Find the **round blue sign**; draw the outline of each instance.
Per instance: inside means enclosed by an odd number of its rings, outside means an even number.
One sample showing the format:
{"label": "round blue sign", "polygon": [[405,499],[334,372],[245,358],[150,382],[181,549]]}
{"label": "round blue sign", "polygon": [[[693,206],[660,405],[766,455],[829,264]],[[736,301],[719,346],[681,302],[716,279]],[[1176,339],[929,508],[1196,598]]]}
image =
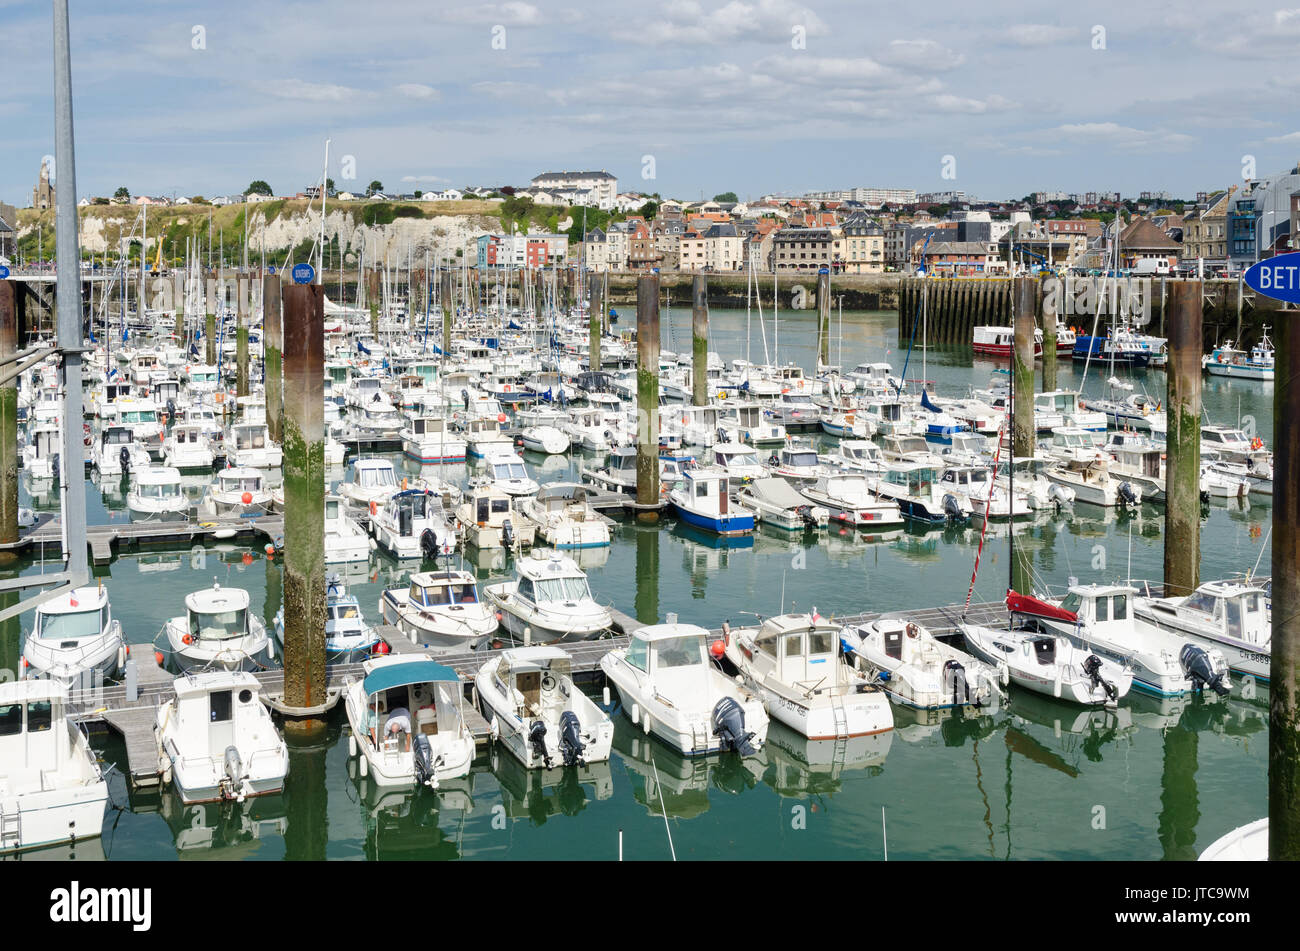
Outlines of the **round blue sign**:
{"label": "round blue sign", "polygon": [[295,284],[310,284],[314,279],[315,274],[314,269],[310,264],[305,263],[301,263],[294,266],[292,270],[292,278]]}
{"label": "round blue sign", "polygon": [[1300,251],[1272,257],[1258,262],[1245,271],[1243,278],[1246,285],[1260,294],[1273,299],[1294,303],[1300,303]]}
{"label": "round blue sign", "polygon": [[267,267],[267,272],[272,275],[276,273],[276,268],[273,264]]}
{"label": "round blue sign", "polygon": [[0,280],[6,279],[10,276],[10,271],[8,267],[0,265]]}

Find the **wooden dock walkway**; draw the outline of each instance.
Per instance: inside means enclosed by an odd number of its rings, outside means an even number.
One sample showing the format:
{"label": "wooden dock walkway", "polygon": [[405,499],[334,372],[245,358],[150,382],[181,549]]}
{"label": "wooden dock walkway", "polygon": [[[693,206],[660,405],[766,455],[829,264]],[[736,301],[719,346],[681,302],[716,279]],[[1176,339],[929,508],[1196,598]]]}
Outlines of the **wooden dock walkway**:
{"label": "wooden dock walkway", "polygon": [[[283,535],[283,517],[277,513],[254,517],[176,520],[172,521],[155,520],[88,526],[87,534],[92,563],[98,566],[112,561],[115,550],[171,545],[193,545],[212,540],[264,538],[273,541]],[[49,513],[42,513],[35,526],[21,533],[17,542],[0,545],[0,549],[18,552],[33,549],[43,552],[48,548],[61,552],[63,540],[60,520]]]}
{"label": "wooden dock walkway", "polygon": [[[123,737],[127,758],[125,774],[136,787],[159,784],[157,748],[153,729],[158,707],[173,697],[174,676],[157,665],[153,656],[140,649],[150,645],[134,645],[135,697],[130,697],[125,683],[73,691],[69,710],[78,722],[105,726]],[[611,608],[614,618],[610,636],[565,645],[572,659],[572,672],[576,683],[592,683],[602,681],[600,661],[610,651],[628,645],[630,634],[644,625],[619,610]],[[473,679],[483,665],[500,651],[464,651],[436,655],[439,662],[454,669],[461,679],[467,702],[464,707],[466,722],[478,745],[487,745],[490,734],[489,725],[480,712]],[[926,627],[939,638],[955,637],[963,606],[957,605],[901,612],[865,613],[832,618],[843,625],[862,623],[887,615],[903,613]],[[1000,602],[973,604],[966,616],[970,623],[995,626],[1009,620],[1005,605]],[[416,654],[425,650],[394,626],[376,624],[375,629],[394,654]],[[347,682],[363,676],[362,663],[329,665],[327,691],[336,700]],[[254,673],[266,697],[278,696],[283,690],[283,671],[272,669]],[[721,630],[710,632],[721,637]]]}

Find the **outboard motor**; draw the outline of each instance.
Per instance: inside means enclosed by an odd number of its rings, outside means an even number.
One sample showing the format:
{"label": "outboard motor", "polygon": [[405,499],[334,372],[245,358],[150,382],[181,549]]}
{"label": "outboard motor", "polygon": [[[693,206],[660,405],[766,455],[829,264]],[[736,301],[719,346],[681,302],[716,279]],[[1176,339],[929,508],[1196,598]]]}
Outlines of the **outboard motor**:
{"label": "outboard motor", "polygon": [[243,776],[242,761],[238,750],[233,744],[225,749],[223,761],[224,777],[222,785],[228,787],[223,791],[228,798],[236,797]]}
{"label": "outboard motor", "polygon": [[513,547],[515,538],[513,526],[510,520],[507,519],[502,522],[502,535],[503,541],[506,547]]}
{"label": "outboard motor", "polygon": [[806,527],[816,527],[816,522],[811,513],[811,506],[806,504],[797,506],[795,511],[797,516],[801,519]]}
{"label": "outboard motor", "polygon": [[757,751],[750,742],[754,734],[745,730],[744,710],[737,701],[729,697],[724,697],[715,706],[711,715],[712,734],[720,738],[723,750],[732,750],[743,756],[755,755]]}
{"label": "outboard motor", "polygon": [[547,730],[545,723],[540,719],[534,721],[528,732],[528,741],[533,750],[535,755],[543,760],[546,768],[551,768],[551,760],[545,744],[545,737]]}
{"label": "outboard motor", "polygon": [[1208,651],[1194,644],[1186,643],[1180,651],[1179,660],[1184,673],[1192,680],[1194,687],[1198,689],[1208,686],[1221,696],[1227,695],[1230,691],[1222,682],[1224,674],[1215,672]]}
{"label": "outboard motor", "polygon": [[957,499],[951,494],[946,494],[943,499],[943,509],[945,513],[950,520],[962,520],[964,517]]}
{"label": "outboard motor", "polygon": [[585,748],[580,736],[581,726],[578,716],[572,711],[566,711],[561,714],[560,721],[560,749],[566,766],[585,765],[582,755]]}
{"label": "outboard motor", "polygon": [[414,772],[417,784],[434,784],[435,764],[430,741],[427,735],[421,733],[414,736],[412,744],[413,764]]}
{"label": "outboard motor", "polygon": [[1126,481],[1120,484],[1117,490],[1117,494],[1122,501],[1127,505],[1133,505],[1137,504],[1137,499],[1130,483]]}
{"label": "outboard motor", "polygon": [[724,443],[729,441],[729,432],[725,429],[719,426],[716,431],[716,441],[719,443]]}
{"label": "outboard motor", "polygon": [[1090,654],[1084,661],[1082,667],[1084,674],[1088,676],[1094,688],[1099,686],[1103,688],[1109,700],[1117,700],[1117,690],[1113,684],[1103,679],[1100,674],[1102,663],[1101,659],[1095,654]]}
{"label": "outboard motor", "polygon": [[169,397],[166,404],[169,416],[169,419],[173,421],[177,418],[175,399]]}
{"label": "outboard motor", "polygon": [[128,447],[123,445],[119,452],[120,469],[123,473],[127,473],[130,469],[130,452]]}
{"label": "outboard motor", "polygon": [[944,664],[943,673],[946,688],[950,687],[953,704],[958,705],[970,702],[970,692],[965,673],[964,667],[959,661],[949,660]]}
{"label": "outboard motor", "polygon": [[421,551],[425,560],[436,562],[438,553],[438,547],[436,539],[432,530],[426,527],[421,534],[420,539],[420,545]]}
{"label": "outboard motor", "polygon": [[469,393],[467,389],[462,389],[461,395],[463,400],[464,406],[465,411],[468,411],[469,407],[470,399]]}

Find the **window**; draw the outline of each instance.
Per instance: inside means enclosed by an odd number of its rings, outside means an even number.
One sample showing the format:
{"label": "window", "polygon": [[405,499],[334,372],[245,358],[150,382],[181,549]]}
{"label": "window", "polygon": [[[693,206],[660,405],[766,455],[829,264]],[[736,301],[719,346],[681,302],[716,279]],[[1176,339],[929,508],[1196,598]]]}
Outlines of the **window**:
{"label": "window", "polygon": [[42,614],[38,636],[43,639],[59,640],[86,637],[100,634],[102,629],[101,610],[64,614]]}
{"label": "window", "polygon": [[51,701],[41,701],[28,704],[27,713],[27,727],[29,733],[47,731],[51,729],[53,714]]}
{"label": "window", "polygon": [[1096,613],[1096,620],[1099,622],[1105,622],[1109,620],[1109,609],[1110,605],[1108,599],[1103,597],[1096,599],[1095,603]]}
{"label": "window", "polygon": [[1112,618],[1115,620],[1125,620],[1128,616],[1127,605],[1128,595],[1115,595],[1112,600]]}
{"label": "window", "polygon": [[787,658],[800,657],[803,653],[803,634],[796,634],[788,635],[783,638],[783,655]]}
{"label": "window", "polygon": [[829,631],[816,630],[808,632],[808,650],[809,654],[825,654],[832,653],[834,649],[833,644],[833,633]]}
{"label": "window", "polygon": [[194,612],[190,613],[190,633],[194,638],[213,639],[224,639],[242,637],[247,631],[246,609],[238,609],[233,611],[205,613]]}
{"label": "window", "polygon": [[1241,605],[1237,599],[1224,601],[1227,615],[1227,625],[1226,632],[1229,637],[1240,639],[1242,638],[1242,626]]}
{"label": "window", "polygon": [[519,578],[516,591],[519,597],[532,601],[534,600],[533,580],[526,578]]}
{"label": "window", "polygon": [[699,636],[684,636],[665,639],[656,644],[656,664],[659,669],[673,669],[704,665],[704,655],[703,638]]}
{"label": "window", "polygon": [[0,707],[0,736],[19,735],[22,731],[22,704],[8,704]]}
{"label": "window", "polygon": [[212,692],[209,696],[210,708],[210,722],[229,722],[232,718],[232,690]]}
{"label": "window", "polygon": [[702,498],[708,496],[708,483],[704,482],[695,482],[695,498]]}
{"label": "window", "polygon": [[626,655],[627,664],[643,672],[647,670],[648,646],[647,642],[637,638],[633,638],[629,645]]}

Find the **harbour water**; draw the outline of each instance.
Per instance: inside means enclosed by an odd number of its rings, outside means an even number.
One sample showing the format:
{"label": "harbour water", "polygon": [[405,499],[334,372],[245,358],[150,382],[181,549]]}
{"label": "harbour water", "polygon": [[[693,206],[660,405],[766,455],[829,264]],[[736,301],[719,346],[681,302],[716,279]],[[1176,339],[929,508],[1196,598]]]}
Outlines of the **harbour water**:
{"label": "harbour water", "polygon": [[[508,754],[481,753],[470,780],[434,791],[376,793],[374,785],[349,774],[345,718],[334,710],[326,736],[308,748],[293,746],[286,792],[236,805],[183,807],[171,792],[136,793],[116,770],[109,781],[117,810],[105,819],[103,839],[79,843],[71,850],[78,858],[145,859],[190,858],[615,858],[621,829],[627,859],[884,859],[911,859],[1190,859],[1218,836],[1265,814],[1267,794],[1267,689],[1235,685],[1230,697],[1161,701],[1130,693],[1114,711],[1090,710],[1017,691],[994,715],[934,718],[895,710],[895,731],[846,743],[809,743],[775,724],[760,756],[684,759],[616,715],[615,753],[610,762],[581,772],[526,773]],[[675,612],[682,620],[711,627],[814,606],[823,615],[929,607],[965,601],[980,528],[910,528],[873,540],[836,530],[808,543],[761,530],[752,538],[722,543],[666,519],[658,528],[620,521],[611,548],[582,553],[595,596],[648,623]],[[148,644],[189,592],[216,581],[248,589],[269,625],[280,605],[280,568],[259,550],[232,545],[124,556],[99,571],[130,644]],[[1080,505],[1016,525],[1016,544],[1032,552],[1038,583],[1161,577],[1163,509],[1145,504],[1133,515]],[[1251,500],[1209,505],[1202,527],[1202,579],[1268,568],[1269,505]],[[886,360],[901,371],[907,351],[892,313],[832,315],[832,363]],[[1272,384],[1205,378],[1203,400],[1212,423],[1250,422],[1271,443]],[[913,349],[907,376],[934,379],[942,396],[986,385],[998,365],[961,347]],[[713,311],[710,348],[724,358],[765,359],[757,313]],[[400,585],[411,567],[373,553],[371,565],[345,575],[371,621],[384,587]],[[1009,563],[1006,525],[990,527],[972,600],[999,600],[1005,591]],[[811,369],[815,359],[815,313],[781,314],[779,357]],[[673,308],[663,318],[664,349],[689,350],[690,312]],[[14,671],[30,614],[0,629],[0,667]],[[582,459],[528,457],[538,481],[575,478]],[[127,519],[123,506],[86,482],[91,523]],[[1164,396],[1163,371],[1120,371],[1140,389]],[[93,739],[106,763],[124,763],[124,748],[111,733]],[[481,581],[511,576],[506,560],[488,557],[475,567]],[[1076,387],[1082,368],[1061,360],[1059,386]],[[15,568],[24,574],[57,570],[57,562],[24,561]],[[1084,389],[1099,392],[1110,370],[1094,365]],[[24,479],[24,504],[56,509],[57,500],[29,492]],[[442,477],[460,480],[466,467],[446,466]],[[777,356],[769,313],[766,343]]]}

